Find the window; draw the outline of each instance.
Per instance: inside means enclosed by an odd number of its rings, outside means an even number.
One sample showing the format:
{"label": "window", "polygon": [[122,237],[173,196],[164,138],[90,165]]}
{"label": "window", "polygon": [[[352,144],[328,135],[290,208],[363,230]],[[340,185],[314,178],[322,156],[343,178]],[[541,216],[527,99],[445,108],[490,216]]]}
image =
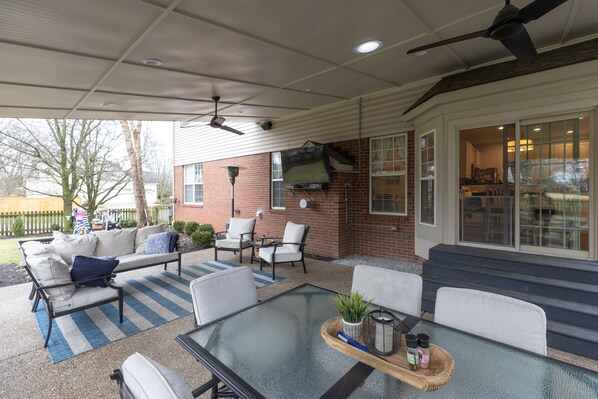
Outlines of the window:
{"label": "window", "polygon": [[407,137],[405,133],[396,135],[378,138],[372,138],[370,142],[370,213],[406,215],[407,178],[406,174],[407,162]]}
{"label": "window", "polygon": [[434,186],[435,180],[435,160],[434,137],[434,130],[421,136],[419,141],[420,159],[420,223],[424,224],[435,225],[435,190]]}
{"label": "window", "polygon": [[188,165],[184,165],[184,203],[203,203],[203,170],[201,162],[200,164]]}
{"label": "window", "polygon": [[271,193],[271,208],[285,208],[285,191],[284,187],[282,167],[281,156],[281,152],[275,152],[271,154],[271,174],[272,178]]}

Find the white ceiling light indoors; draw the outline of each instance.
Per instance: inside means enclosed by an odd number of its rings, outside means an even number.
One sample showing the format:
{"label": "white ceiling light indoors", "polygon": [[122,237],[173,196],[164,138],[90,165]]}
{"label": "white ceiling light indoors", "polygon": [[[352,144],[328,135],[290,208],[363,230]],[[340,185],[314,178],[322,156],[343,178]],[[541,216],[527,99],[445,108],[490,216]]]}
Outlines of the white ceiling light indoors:
{"label": "white ceiling light indoors", "polygon": [[162,65],[162,61],[158,59],[155,59],[151,58],[149,59],[145,59],[141,62],[144,64],[150,66],[158,66]]}
{"label": "white ceiling light indoors", "polygon": [[363,54],[369,53],[374,51],[382,47],[383,43],[382,41],[378,40],[371,40],[360,43],[356,46],[355,46],[354,50],[356,53]]}

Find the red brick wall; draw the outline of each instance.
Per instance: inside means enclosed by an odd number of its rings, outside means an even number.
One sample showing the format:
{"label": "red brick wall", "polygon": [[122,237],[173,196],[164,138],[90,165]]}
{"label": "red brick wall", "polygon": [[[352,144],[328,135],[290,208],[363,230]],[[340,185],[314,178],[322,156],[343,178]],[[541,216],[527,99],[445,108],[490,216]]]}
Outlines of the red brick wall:
{"label": "red brick wall", "polygon": [[[281,236],[287,220],[310,225],[307,242],[306,253],[325,258],[338,258],[354,254],[418,261],[414,254],[414,190],[413,133],[408,134],[408,216],[369,215],[369,139],[361,139],[361,165],[356,161],[353,173],[332,170],[332,181],[327,192],[298,190],[294,192],[287,191],[284,210],[270,209],[270,154],[268,153],[203,163],[204,189],[204,205],[183,204],[183,166],[175,167],[175,195],[178,199],[175,209],[175,220],[193,220],[203,223],[211,223],[217,231],[222,231],[231,214],[230,183],[225,166],[236,163],[248,169],[241,170],[235,185],[235,207],[241,210],[237,217],[253,218],[260,207],[264,212],[264,218],[256,220],[256,231],[258,235]],[[358,158],[358,139],[332,144]],[[303,198],[310,198],[313,202],[312,209],[301,209],[298,202]],[[345,198],[345,182],[351,183],[347,189]]]}

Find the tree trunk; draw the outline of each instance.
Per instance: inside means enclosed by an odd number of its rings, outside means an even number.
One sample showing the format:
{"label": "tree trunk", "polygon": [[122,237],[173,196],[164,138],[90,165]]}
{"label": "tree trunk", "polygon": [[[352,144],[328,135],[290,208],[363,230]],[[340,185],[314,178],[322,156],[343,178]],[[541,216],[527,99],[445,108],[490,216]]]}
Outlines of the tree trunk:
{"label": "tree trunk", "polygon": [[143,176],[142,163],[141,139],[142,121],[134,122],[120,121],[122,127],[128,154],[131,165],[132,178],[135,202],[137,211],[136,215],[137,224],[140,228],[149,224],[144,182]]}

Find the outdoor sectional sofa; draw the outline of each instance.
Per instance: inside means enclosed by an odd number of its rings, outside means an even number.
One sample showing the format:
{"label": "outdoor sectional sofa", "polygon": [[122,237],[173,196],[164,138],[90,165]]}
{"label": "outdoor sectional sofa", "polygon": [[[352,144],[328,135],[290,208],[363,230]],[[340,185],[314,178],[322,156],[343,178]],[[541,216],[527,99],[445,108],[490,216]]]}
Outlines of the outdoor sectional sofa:
{"label": "outdoor sectional sofa", "polygon": [[[84,235],[66,235],[62,233],[54,233],[54,239],[19,241],[25,268],[33,282],[32,290],[29,299],[34,299],[32,311],[36,310],[40,300],[43,300],[49,320],[44,347],[48,345],[53,319],[65,315],[114,301],[118,301],[120,323],[123,319],[123,288],[115,284],[113,279],[117,273],[163,264],[166,271],[168,263],[177,262],[179,277],[181,273],[181,256],[176,244],[163,246],[163,249],[173,252],[151,253],[144,252],[155,252],[154,239],[164,231],[163,226],[150,226],[142,228],[102,231]],[[96,274],[82,279],[76,279],[75,270],[80,275],[82,269],[85,274]],[[81,269],[71,266],[80,260],[85,263]],[[112,263],[107,272],[103,267],[106,263]],[[148,242],[152,242],[152,250],[148,250]],[[115,257],[119,264],[114,269]],[[86,257],[74,259],[79,255]],[[148,239],[152,235],[157,235]]]}

